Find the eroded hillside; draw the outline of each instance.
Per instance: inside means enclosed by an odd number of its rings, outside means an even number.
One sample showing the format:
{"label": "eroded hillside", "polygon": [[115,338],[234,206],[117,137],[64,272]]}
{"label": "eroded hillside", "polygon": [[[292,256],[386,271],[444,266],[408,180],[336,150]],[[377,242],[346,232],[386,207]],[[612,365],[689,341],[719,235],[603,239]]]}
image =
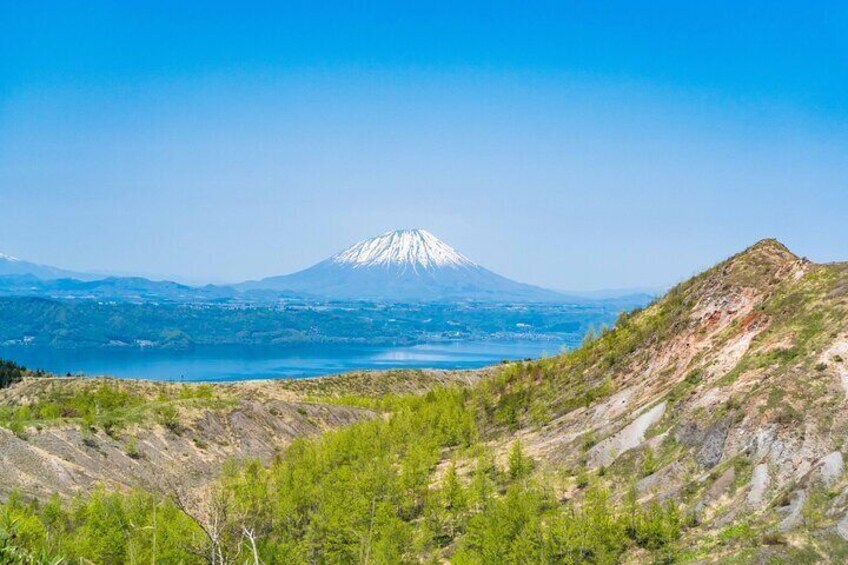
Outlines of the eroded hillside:
{"label": "eroded hillside", "polygon": [[[667,296],[635,315],[623,316],[615,327],[574,353],[513,368],[491,384],[498,412],[534,455],[554,469],[565,467],[596,474],[619,490],[635,481],[641,501],[672,499],[686,512],[703,555],[716,560],[721,554],[782,555],[793,543],[822,557],[846,550],[844,540],[848,538],[848,492],[843,459],[848,428],[848,382],[848,265],[817,265],[797,257],[775,240],[765,240],[672,290]],[[566,481],[563,496],[573,496],[577,487]],[[719,542],[704,536],[706,530],[725,538]],[[776,547],[758,547],[763,540],[776,542]]]}
{"label": "eroded hillside", "polygon": [[98,485],[121,490],[138,487],[164,494],[178,493],[193,501],[205,496],[208,485],[219,476],[227,461],[258,460],[266,465],[297,437],[309,437],[375,416],[371,410],[343,405],[344,398],[350,395],[367,398],[393,394],[420,394],[434,387],[454,383],[472,384],[480,378],[478,372],[391,371],[347,374],[323,378],[282,381],[258,381],[220,385],[158,383],[101,378],[59,378],[33,375],[0,391],[0,468],[4,469],[0,487],[0,500],[16,490],[45,501],[53,494],[69,496],[90,491]]}

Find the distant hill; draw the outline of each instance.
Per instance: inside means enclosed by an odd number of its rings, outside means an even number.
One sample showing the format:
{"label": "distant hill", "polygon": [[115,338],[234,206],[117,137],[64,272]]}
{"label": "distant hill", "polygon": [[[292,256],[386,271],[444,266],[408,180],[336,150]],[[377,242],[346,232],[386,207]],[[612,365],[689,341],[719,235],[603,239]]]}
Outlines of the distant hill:
{"label": "distant hill", "polygon": [[514,281],[492,272],[478,265],[426,230],[413,229],[388,232],[360,242],[305,270],[293,274],[273,277],[245,283],[237,287],[244,290],[260,289],[292,292],[335,299],[354,299],[402,301],[450,301],[461,300],[515,302],[568,302],[569,297],[554,291]]}
{"label": "distant hill", "polygon": [[31,274],[0,276],[0,296],[85,300],[100,300],[126,302],[165,302],[186,303],[228,301],[238,293],[232,288],[209,285],[202,287],[194,287],[169,281],[154,281],[140,277],[111,277],[89,280],[80,280],[73,278],[41,279]]}
{"label": "distant hill", "polygon": [[[393,304],[358,302],[313,303],[298,302],[275,306],[233,303],[229,301],[198,303],[154,300],[56,299],[37,294],[29,296],[0,296],[0,358],[4,356],[3,346],[29,345],[63,349],[120,348],[144,343],[147,348],[182,349],[197,346],[284,346],[288,344],[352,343],[378,345],[467,340],[553,339],[574,347],[588,329],[612,324],[619,312],[630,305],[600,303],[583,305],[541,303],[516,306],[496,304]],[[109,292],[113,290],[94,288],[85,292]],[[143,288],[130,291],[140,294]]]}
{"label": "distant hill", "polygon": [[41,280],[64,279],[93,280],[102,277],[88,273],[77,272],[39,264],[27,261],[1,253],[0,254],[0,277],[12,275],[28,275]]}

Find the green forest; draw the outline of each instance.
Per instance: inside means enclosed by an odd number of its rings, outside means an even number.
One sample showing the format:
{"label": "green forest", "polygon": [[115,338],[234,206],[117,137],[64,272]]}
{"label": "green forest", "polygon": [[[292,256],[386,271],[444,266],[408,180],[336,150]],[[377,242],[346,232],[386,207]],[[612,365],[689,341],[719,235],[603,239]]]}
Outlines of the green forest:
{"label": "green forest", "polygon": [[[682,525],[675,505],[637,505],[634,493],[614,503],[602,484],[581,469],[540,470],[518,440],[510,443],[505,460],[499,460],[489,443],[504,429],[501,405],[493,401],[494,381],[473,388],[443,387],[421,396],[349,397],[335,402],[358,403],[383,415],[317,438],[297,440],[268,468],[254,461],[232,463],[218,482],[203,514],[188,508],[178,494],[165,492],[114,493],[101,489],[69,502],[54,498],[45,504],[14,496],[0,508],[0,563],[402,563],[437,562],[447,554],[453,563],[613,563],[625,551],[639,546],[665,560],[673,556]],[[580,489],[571,501],[563,498],[557,485],[576,481]]]}

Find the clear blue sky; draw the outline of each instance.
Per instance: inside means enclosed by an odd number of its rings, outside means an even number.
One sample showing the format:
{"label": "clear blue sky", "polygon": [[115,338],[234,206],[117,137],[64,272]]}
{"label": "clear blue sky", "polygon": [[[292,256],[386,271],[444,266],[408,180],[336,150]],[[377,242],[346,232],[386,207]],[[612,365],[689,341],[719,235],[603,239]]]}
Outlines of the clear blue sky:
{"label": "clear blue sky", "polygon": [[763,237],[774,236],[816,261],[848,258],[848,7],[837,2],[684,2],[448,3],[417,8],[390,3],[206,2],[0,2],[0,251],[62,267],[175,276],[196,280],[236,280],[289,272],[306,267],[358,239],[398,227],[425,227],[480,263],[510,277],[555,288],[576,289],[663,285],[679,280]]}

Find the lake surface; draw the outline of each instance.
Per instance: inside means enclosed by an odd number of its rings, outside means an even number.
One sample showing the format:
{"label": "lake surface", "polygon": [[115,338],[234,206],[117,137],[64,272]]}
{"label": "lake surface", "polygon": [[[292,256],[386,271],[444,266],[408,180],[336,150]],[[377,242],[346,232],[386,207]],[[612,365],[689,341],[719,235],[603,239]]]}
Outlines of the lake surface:
{"label": "lake surface", "polygon": [[400,346],[344,345],[299,345],[271,348],[252,346],[201,347],[186,351],[176,351],[144,349],[84,350],[60,350],[36,346],[0,347],[0,357],[12,360],[33,369],[39,368],[60,374],[108,375],[127,378],[173,381],[230,381],[269,378],[299,378],[357,370],[380,370],[397,368],[474,369],[502,361],[556,355],[567,345],[560,341],[462,341]]}

